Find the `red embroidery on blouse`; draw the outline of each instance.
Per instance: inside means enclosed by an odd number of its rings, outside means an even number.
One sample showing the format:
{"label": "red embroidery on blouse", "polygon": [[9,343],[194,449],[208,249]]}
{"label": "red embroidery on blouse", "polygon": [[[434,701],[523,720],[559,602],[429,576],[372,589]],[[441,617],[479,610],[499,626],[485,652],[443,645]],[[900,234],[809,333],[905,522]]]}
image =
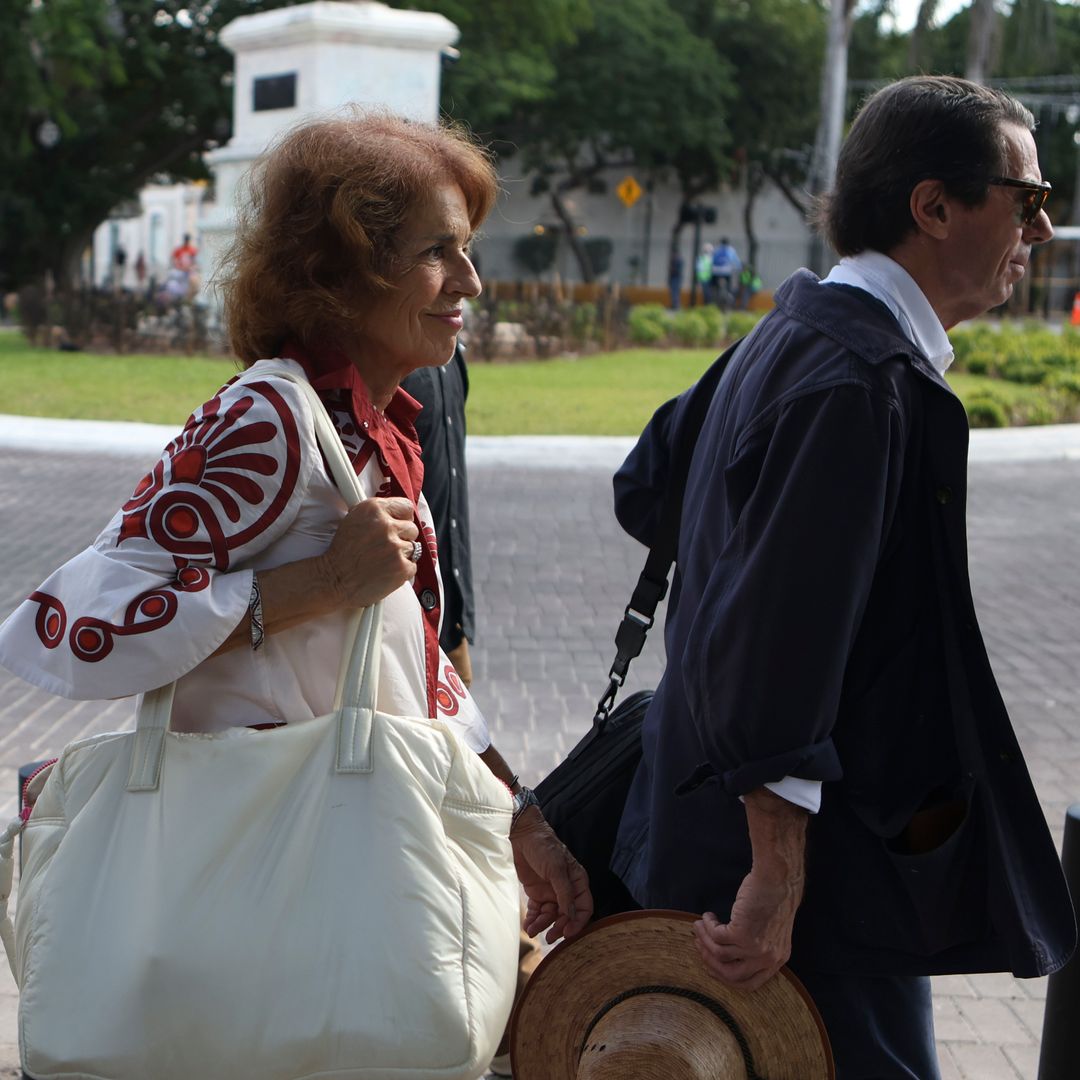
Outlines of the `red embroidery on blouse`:
{"label": "red embroidery on blouse", "polygon": [[429,552],[434,563],[438,563],[438,550],[437,537],[433,528],[426,523],[420,522],[421,532],[426,549]]}
{"label": "red embroidery on blouse", "polygon": [[[252,393],[241,397],[222,414],[220,393],[188,420],[187,425],[124,505],[118,544],[134,537],[148,537],[172,555],[177,568],[174,580],[137,595],[128,605],[119,624],[89,615],[76,618],[66,636],[69,648],[78,659],[99,663],[111,653],[117,638],[151,632],[169,624],[179,608],[177,593],[202,591],[212,583],[207,564],[227,570],[231,552],[252,540],[278,517],[294,491],[300,468],[300,440],[295,419],[281,395],[264,381],[244,387]],[[38,636],[45,648],[56,649],[64,639],[69,617],[60,599],[37,591],[29,598],[40,605],[34,622]],[[238,499],[255,506],[267,501],[267,492],[256,477],[271,477],[281,471],[279,487],[255,523],[232,533],[222,519],[234,526],[243,518]],[[261,395],[272,407],[278,420],[239,424],[256,400],[251,394]],[[285,458],[283,469],[277,458],[253,448],[283,439]],[[174,484],[198,489],[185,491]],[[196,538],[201,528],[207,538]]]}
{"label": "red embroidery on blouse", "polygon": [[146,591],[133,599],[126,609],[122,623],[118,625],[90,616],[80,617],[72,626],[68,640],[71,651],[78,659],[88,662],[98,662],[110,655],[115,643],[115,637],[139,634],[154,631],[168,624],[174,618],[179,606],[175,592],[199,592],[210,585],[210,574],[204,567],[188,566],[180,569],[173,581],[164,586]]}
{"label": "red embroidery on blouse", "polygon": [[445,666],[443,674],[446,681],[439,680],[435,696],[439,711],[446,716],[455,716],[459,710],[461,704],[466,698],[467,692],[457,672],[451,664]]}
{"label": "red embroidery on blouse", "polygon": [[436,694],[436,702],[439,713],[448,716],[454,716],[458,711],[459,707],[459,703],[448,688],[443,682],[439,681],[437,685]]}
{"label": "red embroidery on blouse", "polygon": [[38,636],[45,648],[53,649],[60,645],[64,638],[67,624],[67,615],[64,607],[59,599],[43,592],[35,591],[29,596],[29,600],[37,602],[39,606],[35,620],[35,626]]}
{"label": "red embroidery on blouse", "polygon": [[[264,381],[247,384],[244,389],[263,396],[275,411],[280,424],[264,420],[246,424],[240,422],[256,401],[248,394],[238,399],[222,414],[220,393],[189,419],[180,435],[167,446],[164,454],[123,507],[124,514],[117,544],[135,537],[151,538],[158,546],[180,560],[206,562],[223,570],[228,569],[231,551],[246,544],[272,524],[288,502],[294,490],[300,467],[300,441],[295,419],[279,393]],[[284,439],[286,456],[277,492],[256,521],[241,531],[229,532],[243,518],[239,500],[255,507],[266,500],[266,490],[256,477],[270,477],[280,472],[277,457],[252,448]]]}

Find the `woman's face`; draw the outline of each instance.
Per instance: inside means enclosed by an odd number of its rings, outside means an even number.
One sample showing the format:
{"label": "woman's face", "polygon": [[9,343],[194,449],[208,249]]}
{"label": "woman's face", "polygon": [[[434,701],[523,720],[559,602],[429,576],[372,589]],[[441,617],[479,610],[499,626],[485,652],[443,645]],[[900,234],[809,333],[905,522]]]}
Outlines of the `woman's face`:
{"label": "woman's face", "polygon": [[356,351],[363,367],[377,366],[381,374],[399,381],[416,368],[445,364],[453,354],[458,333],[462,327],[462,299],[479,296],[481,286],[468,254],[472,231],[463,192],[452,182],[434,189],[427,198],[416,206],[397,237],[395,262],[387,276],[395,287],[378,296],[367,306],[356,342]]}

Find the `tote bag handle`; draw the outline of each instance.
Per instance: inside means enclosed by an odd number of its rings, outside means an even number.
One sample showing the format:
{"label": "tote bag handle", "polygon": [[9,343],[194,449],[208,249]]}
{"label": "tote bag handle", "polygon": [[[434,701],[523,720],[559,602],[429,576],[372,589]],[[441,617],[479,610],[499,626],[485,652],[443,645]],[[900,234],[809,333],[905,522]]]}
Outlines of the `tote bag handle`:
{"label": "tote bag handle", "polygon": [[[371,736],[378,684],[381,643],[382,604],[377,603],[353,613],[346,630],[343,655],[334,703],[339,720],[335,771],[347,773],[367,773],[372,771]],[[153,791],[159,786],[166,736],[171,716],[175,682],[145,694],[137,713],[135,735],[127,791]],[[282,365],[273,374],[296,384],[307,399],[313,415],[317,440],[341,495],[350,508],[364,500],[364,494],[337,432],[322,402],[308,381]]]}

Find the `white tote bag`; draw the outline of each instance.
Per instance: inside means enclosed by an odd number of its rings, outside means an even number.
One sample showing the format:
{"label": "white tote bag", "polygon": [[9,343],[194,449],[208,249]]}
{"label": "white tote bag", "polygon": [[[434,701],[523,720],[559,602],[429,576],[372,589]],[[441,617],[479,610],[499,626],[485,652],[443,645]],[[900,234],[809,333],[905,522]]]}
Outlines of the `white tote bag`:
{"label": "white tote bag", "polygon": [[[13,939],[6,911],[14,825],[6,835],[3,934],[21,994],[19,1020],[22,1064],[29,1076],[123,1080],[297,1080],[308,1077],[374,1080],[469,1079],[483,1075],[510,1013],[515,985],[520,901],[509,842],[511,794],[449,728],[436,720],[390,715],[375,710],[381,633],[380,604],[353,619],[332,713],[267,731],[239,729],[209,736],[169,732],[172,685],[145,696],[134,732],[100,735],[65,748],[22,831],[23,867]],[[360,498],[356,480],[322,405],[305,382],[323,450],[347,502]]]}

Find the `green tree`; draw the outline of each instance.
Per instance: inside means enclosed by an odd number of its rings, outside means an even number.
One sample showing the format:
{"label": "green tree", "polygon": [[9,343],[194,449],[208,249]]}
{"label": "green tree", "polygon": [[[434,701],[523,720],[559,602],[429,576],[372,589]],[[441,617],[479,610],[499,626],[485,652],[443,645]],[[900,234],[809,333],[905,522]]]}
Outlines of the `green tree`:
{"label": "green tree", "polygon": [[8,0],[0,17],[6,52],[0,89],[0,275],[4,289],[51,273],[62,287],[69,280],[96,227],[116,205],[135,198],[142,185],[158,176],[197,178],[207,176],[200,152],[230,134],[232,56],[217,42],[220,29],[238,16],[284,5],[288,0],[211,0],[192,6],[176,0]]}
{"label": "green tree", "polygon": [[[70,281],[95,228],[119,205],[136,198],[141,187],[155,178],[195,179],[208,177],[201,152],[231,135],[233,57],[217,40],[222,28],[237,17],[292,4],[295,0],[9,0],[0,7],[0,36],[6,50],[0,74],[0,288],[7,289],[51,273],[61,286]],[[588,0],[537,0],[525,6],[510,0],[445,0],[402,5],[443,11],[462,28],[462,61],[448,72],[445,84],[448,112],[470,118],[476,128],[494,128],[510,112],[544,96],[556,75],[549,52],[589,22]]]}
{"label": "green tree", "polygon": [[604,171],[614,167],[639,169],[647,180],[677,169],[680,159],[721,161],[731,142],[725,119],[735,92],[729,64],[708,41],[695,34],[666,0],[593,0],[591,25],[552,52],[556,75],[546,94],[531,104],[519,106],[496,128],[496,146],[502,156],[517,155],[526,171],[534,174],[534,191],[547,191],[586,282],[595,276],[567,197],[570,192],[597,185]]}
{"label": "green tree", "polygon": [[442,13],[459,27],[461,35],[458,45],[460,57],[443,70],[442,103],[445,114],[466,121],[479,135],[492,137],[511,125],[517,113],[549,98],[557,77],[554,53],[560,47],[572,45],[580,33],[593,23],[590,0],[532,0],[527,4],[509,0],[423,0],[403,6]]}
{"label": "green tree", "polygon": [[817,0],[757,0],[751,5],[735,0],[706,5],[712,9],[711,37],[718,51],[730,62],[739,94],[727,120],[731,134],[733,159],[744,171],[746,196],[743,212],[750,264],[757,262],[757,241],[754,219],[754,204],[767,179],[772,181],[796,209],[805,213],[807,203],[798,188],[804,183],[818,120],[818,99],[825,43],[825,14]]}

